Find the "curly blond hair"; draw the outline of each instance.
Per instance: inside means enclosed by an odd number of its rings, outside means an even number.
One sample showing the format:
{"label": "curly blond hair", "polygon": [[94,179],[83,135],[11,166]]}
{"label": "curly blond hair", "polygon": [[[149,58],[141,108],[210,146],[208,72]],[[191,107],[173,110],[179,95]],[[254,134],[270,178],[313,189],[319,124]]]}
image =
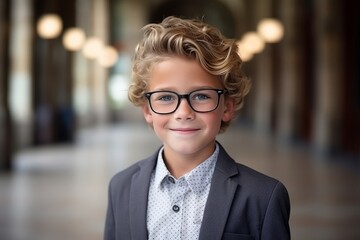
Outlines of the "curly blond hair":
{"label": "curly blond hair", "polygon": [[[235,109],[238,110],[242,107],[245,97],[249,91],[250,87],[249,81],[242,73],[240,68],[242,61],[238,54],[238,48],[234,40],[225,38],[218,29],[198,20],[191,20],[174,17],[167,17],[159,24],[149,24],[142,28],[143,37],[137,46],[135,50],[132,72],[132,83],[130,84],[128,96],[130,101],[137,106],[143,106],[146,102],[145,94],[148,90],[148,85],[149,75],[153,66],[169,57],[176,56],[185,58],[195,60],[200,64],[202,68],[210,74],[216,76],[222,83],[226,92],[226,97],[234,99],[235,105]],[[223,132],[229,126],[230,122],[222,122],[220,131]]]}

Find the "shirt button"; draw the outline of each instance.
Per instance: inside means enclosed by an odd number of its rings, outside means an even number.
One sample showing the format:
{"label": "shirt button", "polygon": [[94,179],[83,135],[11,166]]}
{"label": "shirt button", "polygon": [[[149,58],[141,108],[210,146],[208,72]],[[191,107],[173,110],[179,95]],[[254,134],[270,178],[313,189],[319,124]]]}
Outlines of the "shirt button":
{"label": "shirt button", "polygon": [[175,204],[172,208],[173,211],[177,213],[178,211],[179,213],[180,207],[176,205]]}
{"label": "shirt button", "polygon": [[175,182],[174,178],[170,176],[168,176],[168,180],[172,183],[174,184]]}

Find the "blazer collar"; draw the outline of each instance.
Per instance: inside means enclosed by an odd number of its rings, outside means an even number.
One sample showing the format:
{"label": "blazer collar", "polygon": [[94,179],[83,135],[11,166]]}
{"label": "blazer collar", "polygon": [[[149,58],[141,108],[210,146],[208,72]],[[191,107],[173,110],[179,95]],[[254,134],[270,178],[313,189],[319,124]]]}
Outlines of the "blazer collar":
{"label": "blazer collar", "polygon": [[200,232],[199,240],[206,240],[211,239],[216,240],[220,240],[223,234],[228,215],[231,207],[234,195],[239,185],[235,183],[231,180],[231,177],[237,175],[238,172],[235,161],[227,154],[223,147],[219,143],[220,149],[218,160],[216,165],[210,190],[204,213],[202,224]]}

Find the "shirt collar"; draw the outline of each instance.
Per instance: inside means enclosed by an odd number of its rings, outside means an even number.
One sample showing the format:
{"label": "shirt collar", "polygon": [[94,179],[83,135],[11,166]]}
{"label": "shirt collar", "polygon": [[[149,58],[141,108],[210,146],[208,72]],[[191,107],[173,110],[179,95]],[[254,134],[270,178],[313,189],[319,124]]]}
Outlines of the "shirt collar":
{"label": "shirt collar", "polygon": [[156,168],[155,169],[155,177],[154,182],[155,186],[159,187],[160,188],[163,181],[167,176],[171,176],[171,175],[167,168],[165,164],[162,156],[163,154],[163,148],[161,148],[158,155]]}
{"label": "shirt collar", "polygon": [[[199,194],[211,181],[217,160],[219,152],[219,147],[217,143],[214,153],[207,159],[192,170],[184,175],[182,178],[185,178],[190,188],[194,193]],[[157,187],[161,188],[163,184],[165,178],[171,175],[166,166],[164,162],[162,154],[163,154],[163,148],[159,151],[155,173],[154,183]]]}

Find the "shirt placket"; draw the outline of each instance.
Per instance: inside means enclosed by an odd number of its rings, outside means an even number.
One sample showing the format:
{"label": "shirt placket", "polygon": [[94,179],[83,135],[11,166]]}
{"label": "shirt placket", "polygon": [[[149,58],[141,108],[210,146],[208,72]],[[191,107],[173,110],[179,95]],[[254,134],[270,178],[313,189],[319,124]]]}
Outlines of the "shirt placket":
{"label": "shirt placket", "polygon": [[171,184],[171,208],[172,221],[177,225],[176,227],[177,231],[174,235],[172,239],[180,240],[181,239],[181,230],[183,226],[183,213],[184,201],[185,195],[190,188],[189,187],[184,177],[177,180],[169,176],[169,180]]}

